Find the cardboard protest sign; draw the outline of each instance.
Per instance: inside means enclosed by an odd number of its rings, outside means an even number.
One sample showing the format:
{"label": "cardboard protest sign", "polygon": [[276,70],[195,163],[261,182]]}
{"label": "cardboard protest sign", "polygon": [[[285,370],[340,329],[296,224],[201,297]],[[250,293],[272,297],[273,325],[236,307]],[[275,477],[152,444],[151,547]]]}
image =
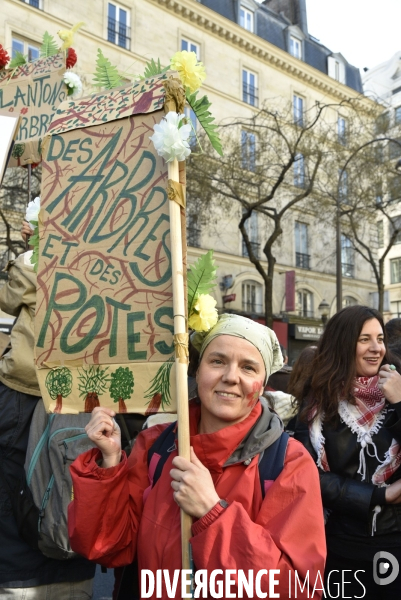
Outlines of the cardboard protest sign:
{"label": "cardboard protest sign", "polygon": [[169,201],[167,195],[167,165],[157,154],[150,139],[154,124],[160,122],[164,114],[164,75],[151,80],[87,97],[77,102],[67,101],[57,110],[44,145],[41,209],[39,217],[40,249],[35,329],[38,376],[45,403],[49,411],[75,412],[90,411],[100,403],[121,412],[176,412],[173,370],[173,317],[169,223]]}
{"label": "cardboard protest sign", "polygon": [[21,123],[10,161],[8,166],[18,166],[40,162],[41,158],[41,142],[46,133],[56,109],[67,96],[67,88],[63,81],[63,77],[66,69],[64,53],[60,53],[52,57],[42,58],[13,69],[2,71],[0,75],[0,109],[21,116]]}

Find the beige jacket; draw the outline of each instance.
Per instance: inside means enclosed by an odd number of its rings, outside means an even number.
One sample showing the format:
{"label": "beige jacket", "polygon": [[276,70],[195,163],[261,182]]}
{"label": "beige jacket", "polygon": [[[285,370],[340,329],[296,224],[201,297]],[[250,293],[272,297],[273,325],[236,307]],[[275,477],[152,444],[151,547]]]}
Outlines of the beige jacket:
{"label": "beige jacket", "polygon": [[36,275],[29,259],[31,252],[26,252],[7,265],[8,281],[0,290],[0,308],[8,314],[17,317],[11,333],[11,349],[0,360],[0,381],[10,388],[17,391],[37,396],[41,396],[34,363],[34,321],[36,301]]}

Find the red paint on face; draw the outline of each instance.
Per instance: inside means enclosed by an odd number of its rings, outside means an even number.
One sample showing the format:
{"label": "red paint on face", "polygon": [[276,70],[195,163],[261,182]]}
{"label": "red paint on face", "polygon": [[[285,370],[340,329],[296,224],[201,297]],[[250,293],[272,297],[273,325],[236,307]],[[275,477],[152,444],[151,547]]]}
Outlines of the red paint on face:
{"label": "red paint on face", "polygon": [[260,390],[262,386],[262,382],[254,382],[252,388],[253,386],[253,391],[248,394],[247,397],[248,402],[247,406],[253,408],[253,407],[256,403],[258,401]]}

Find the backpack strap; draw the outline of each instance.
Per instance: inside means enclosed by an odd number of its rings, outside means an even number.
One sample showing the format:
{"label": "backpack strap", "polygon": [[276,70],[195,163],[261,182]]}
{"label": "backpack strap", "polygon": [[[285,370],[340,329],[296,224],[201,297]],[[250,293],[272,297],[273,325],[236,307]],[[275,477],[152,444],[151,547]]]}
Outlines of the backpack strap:
{"label": "backpack strap", "polygon": [[279,438],[271,445],[260,454],[258,467],[262,493],[262,497],[264,498],[268,490],[283,470],[285,457],[288,444],[289,436],[286,432],[283,431]]}

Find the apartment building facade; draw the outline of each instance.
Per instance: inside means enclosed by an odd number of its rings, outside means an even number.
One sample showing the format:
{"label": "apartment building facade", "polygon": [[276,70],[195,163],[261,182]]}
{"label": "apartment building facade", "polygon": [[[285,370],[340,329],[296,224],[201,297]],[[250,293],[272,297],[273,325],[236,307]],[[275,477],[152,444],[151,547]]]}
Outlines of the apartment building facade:
{"label": "apartment building facade", "polygon": [[[360,72],[339,53],[330,51],[308,32],[305,0],[266,0],[261,3],[250,0],[106,0],[68,0],[3,0],[3,20],[0,26],[0,43],[10,52],[21,51],[32,60],[38,57],[41,39],[45,30],[57,38],[58,29],[67,29],[81,20],[86,23],[75,36],[74,47],[79,58],[74,70],[81,76],[86,94],[94,91],[91,84],[98,47],[127,79],[141,73],[147,60],[158,57],[165,66],[176,51],[182,49],[194,51],[206,67],[207,78],[202,88],[212,103],[212,111],[218,123],[235,118],[249,118],[260,107],[273,100],[292,105],[295,114],[303,114],[317,103],[336,104],[362,95]],[[324,299],[329,305],[331,315],[336,311],[335,230],[311,210],[295,210],[287,216],[281,241],[276,253],[274,288],[275,328],[283,345],[289,348],[290,360],[295,358],[303,346],[316,340],[321,332],[321,318],[318,308]],[[238,227],[242,207],[234,205],[231,213],[224,216],[224,228],[202,228],[196,214],[188,215],[188,256],[191,263],[209,248],[214,248],[219,284],[215,294],[219,309],[242,313],[263,322],[263,280],[249,260]],[[347,235],[342,235],[343,288],[344,304],[370,304],[375,287],[370,266],[354,252]],[[266,223],[258,215],[250,225],[250,234],[258,252],[263,250]],[[334,109],[331,116],[333,127],[339,131],[346,126],[346,115]],[[288,294],[295,294],[295,310],[288,310]],[[288,271],[295,273],[293,278],[285,276]],[[298,182],[302,173],[293,173]]]}

